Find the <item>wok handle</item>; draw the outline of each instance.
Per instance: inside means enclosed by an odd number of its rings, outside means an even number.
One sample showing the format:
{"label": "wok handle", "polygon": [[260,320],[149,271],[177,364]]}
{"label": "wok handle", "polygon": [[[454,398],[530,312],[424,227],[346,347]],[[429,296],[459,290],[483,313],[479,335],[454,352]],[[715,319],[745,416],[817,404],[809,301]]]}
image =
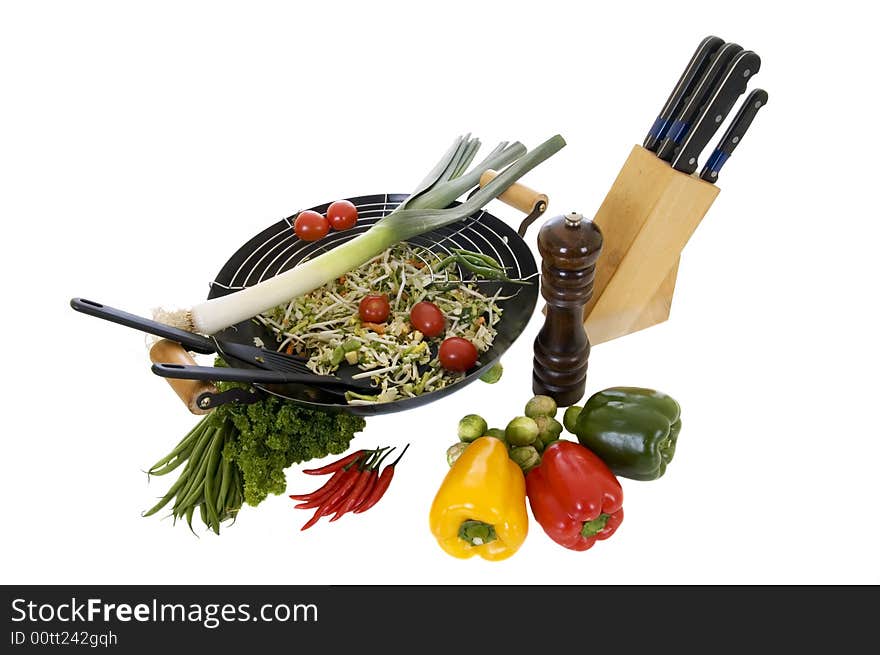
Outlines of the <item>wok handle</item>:
{"label": "wok handle", "polygon": [[[520,183],[515,183],[497,198],[503,202],[527,215],[520,225],[518,230],[519,236],[524,236],[527,229],[535,220],[545,212],[549,203],[549,199],[547,195],[536,191]],[[482,188],[498,175],[497,171],[490,169],[481,174],[479,183]]]}
{"label": "wok handle", "polygon": [[[169,384],[192,414],[206,414],[211,410],[199,404],[199,398],[205,394],[217,394],[218,390],[212,382],[189,379],[167,379]],[[195,359],[177,342],[165,339],[161,339],[150,348],[150,358],[152,362],[173,362],[179,365],[196,365]]]}

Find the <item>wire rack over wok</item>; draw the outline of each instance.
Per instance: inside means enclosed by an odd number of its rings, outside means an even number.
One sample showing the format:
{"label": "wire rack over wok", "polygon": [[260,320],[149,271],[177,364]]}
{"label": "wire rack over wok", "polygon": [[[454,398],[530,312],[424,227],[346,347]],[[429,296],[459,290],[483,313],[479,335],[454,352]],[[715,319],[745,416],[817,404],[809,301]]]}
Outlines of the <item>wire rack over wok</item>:
{"label": "wire rack over wok", "polygon": [[[349,198],[358,210],[358,222],[353,228],[342,231],[332,231],[321,240],[310,242],[301,240],[294,233],[293,224],[298,212],[280,221],[255,237],[242,248],[211,284],[214,295],[221,295],[253,285],[286,271],[305,261],[330,250],[368,230],[379,220],[393,211],[407,196],[402,194],[382,194]],[[479,252],[493,257],[507,269],[506,274],[512,279],[537,281],[538,272],[532,257],[523,256],[524,244],[519,236],[486,211],[482,210],[456,223],[410,239],[408,243],[418,248],[420,257],[432,271],[439,262],[457,249]],[[500,286],[498,281],[472,276],[469,271],[459,266],[458,277],[474,283]],[[512,296],[520,292],[521,287],[509,284],[505,292]],[[446,282],[448,274],[446,270],[436,273],[437,282]],[[330,202],[309,209],[322,213],[326,212]]]}

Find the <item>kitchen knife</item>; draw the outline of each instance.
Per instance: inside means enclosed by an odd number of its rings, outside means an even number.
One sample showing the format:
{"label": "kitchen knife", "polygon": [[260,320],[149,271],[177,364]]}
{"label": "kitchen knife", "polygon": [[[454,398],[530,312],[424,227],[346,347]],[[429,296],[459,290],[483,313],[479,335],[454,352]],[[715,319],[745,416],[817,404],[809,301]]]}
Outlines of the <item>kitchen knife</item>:
{"label": "kitchen knife", "polygon": [[673,168],[689,174],[697,169],[699,156],[728,114],[741,94],[745,93],[749,80],[759,71],[761,59],[754,51],[746,50],[737,54],[709,99],[685,137],[671,163]]}
{"label": "kitchen knife", "polygon": [[741,105],[737,113],[703,168],[700,174],[701,179],[713,183],[717,180],[720,170],[740,142],[759,109],[768,102],[768,93],[762,89],[754,89],[746,98]]}
{"label": "kitchen knife", "polygon": [[714,54],[724,44],[724,40],[719,37],[709,35],[701,41],[656,119],[642,144],[646,149],[656,152],[680,108],[692,91],[709,65]]}
{"label": "kitchen knife", "polygon": [[716,53],[711,63],[678,113],[657,150],[657,156],[666,161],[671,162],[676,155],[679,147],[700,111],[712,94],[732,60],[736,55],[743,51],[742,47],[735,43],[725,43]]}

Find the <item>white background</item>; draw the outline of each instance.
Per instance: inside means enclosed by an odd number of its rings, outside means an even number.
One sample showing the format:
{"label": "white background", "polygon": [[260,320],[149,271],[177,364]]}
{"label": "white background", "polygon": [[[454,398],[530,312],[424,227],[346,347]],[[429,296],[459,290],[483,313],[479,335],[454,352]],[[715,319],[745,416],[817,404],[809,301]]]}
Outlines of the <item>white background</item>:
{"label": "white background", "polygon": [[[5,230],[1,262],[4,287],[2,460],[4,583],[469,583],[700,583],[880,583],[877,467],[880,456],[876,303],[878,218],[876,204],[876,49],[866,3],[581,3],[543,2],[345,3],[45,2],[5,3],[0,14],[0,209]],[[521,410],[530,393],[532,342],[542,322],[538,313],[505,357],[506,375],[495,387],[479,383],[419,410],[372,418],[352,447],[412,444],[385,499],[370,512],[299,532],[306,515],[282,495],[243,511],[234,527],[196,538],[182,525],[140,514],[170,483],[142,473],[196,422],[162,380],[151,374],[143,334],[71,311],[68,300],[79,295],[147,316],[155,306],[187,305],[203,299],[220,265],[250,236],[297,209],[347,195],[410,191],[458,133],[472,132],[486,152],[500,140],[519,140],[530,147],[559,132],[569,145],[522,181],[550,196],[549,216],[573,210],[594,213],[632,146],[642,139],[697,43],[711,33],[759,52],[763,67],[751,85],[767,89],[771,100],[721,174],[720,195],[685,250],[669,322],[594,348],[587,393],[618,384],[657,387],[681,401],[684,425],[675,459],[660,481],[623,481],[626,517],[616,535],[585,552],[567,551],[549,540],[534,521],[521,551],[505,562],[453,559],[439,549],[427,527],[428,507],[447,468],[444,457],[461,415],[477,410],[499,426]],[[315,481],[290,468],[289,493],[308,490]],[[517,225],[522,215],[495,202],[489,210]]]}

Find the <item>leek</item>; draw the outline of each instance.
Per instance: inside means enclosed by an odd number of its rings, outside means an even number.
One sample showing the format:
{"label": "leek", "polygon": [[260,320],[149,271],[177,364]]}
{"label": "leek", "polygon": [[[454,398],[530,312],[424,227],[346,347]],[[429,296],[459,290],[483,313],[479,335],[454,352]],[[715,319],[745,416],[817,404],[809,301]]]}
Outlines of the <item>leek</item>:
{"label": "leek", "polygon": [[[366,262],[395,244],[461,220],[477,212],[511,186],[521,177],[564,147],[566,141],[559,135],[555,135],[529,152],[521,143],[500,143],[485,159],[468,171],[480,145],[479,140],[466,135],[457,138],[438,163],[412,193],[400,205],[362,234],[314,258],[301,263],[289,270],[234,293],[204,301],[188,309],[174,312],[157,312],[157,319],[188,330],[210,335],[312,291]],[[501,170],[496,177],[458,206],[449,206],[461,196],[479,185],[480,176],[488,169]]]}

